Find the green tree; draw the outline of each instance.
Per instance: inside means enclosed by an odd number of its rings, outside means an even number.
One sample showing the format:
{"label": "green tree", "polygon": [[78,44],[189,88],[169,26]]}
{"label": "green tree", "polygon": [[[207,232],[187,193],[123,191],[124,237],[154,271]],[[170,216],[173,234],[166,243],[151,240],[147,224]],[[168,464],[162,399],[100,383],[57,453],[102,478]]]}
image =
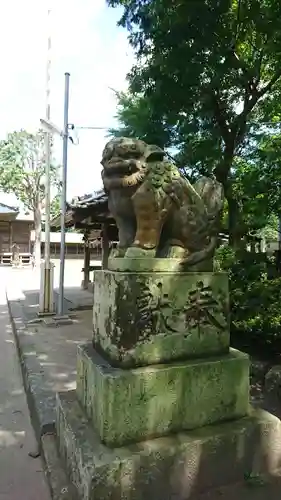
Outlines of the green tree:
{"label": "green tree", "polygon": [[245,149],[240,155],[235,157],[232,171],[233,195],[235,201],[239,209],[237,220],[237,233],[241,237],[256,234],[271,223],[273,216],[277,217],[280,213],[280,205],[281,193],[280,189],[281,171],[281,139],[280,134],[272,135],[268,131],[261,134],[252,146]]}
{"label": "green tree", "polygon": [[[6,139],[0,141],[0,186],[3,191],[7,193],[13,193],[24,206],[24,207],[32,212],[34,217],[35,241],[35,260],[38,266],[41,257],[40,242],[41,238],[42,204],[44,199],[45,163],[44,132],[40,131],[36,134],[31,134],[24,130],[20,130],[8,134]],[[51,184],[57,184],[57,167],[51,164]]]}
{"label": "green tree", "polygon": [[[270,127],[255,125],[248,133],[244,146],[238,154],[234,157],[231,176],[233,198],[239,209],[236,220],[236,234],[239,245],[243,247],[246,243],[248,236],[255,234],[263,228],[267,226],[272,215],[278,215],[280,211],[280,204],[281,194],[280,190],[281,170],[281,137],[279,131],[279,124]],[[139,100],[135,98],[128,92],[125,99],[122,93],[122,100],[117,93],[118,109],[117,118],[120,124],[119,128],[109,130],[110,135],[134,137],[159,144],[161,135],[162,124],[158,123],[155,130],[159,138],[157,142],[156,135],[151,132],[150,123],[143,111],[142,106],[138,106]],[[206,153],[204,164],[200,162],[197,158],[200,153],[198,149],[194,148],[188,151],[184,148],[179,149],[175,154],[175,158],[182,171],[187,175],[190,180],[194,180],[200,175],[209,175],[211,167],[218,152],[206,147]],[[161,143],[163,147],[175,144],[175,131],[167,131],[166,139]],[[223,219],[223,229],[227,231],[228,223],[227,206]],[[208,142],[212,143],[211,130]],[[147,104],[150,99],[146,99]]]}
{"label": "green tree", "polygon": [[123,6],[124,12],[119,24],[129,29],[129,38],[137,56],[137,61],[129,76],[130,90],[147,98],[154,113],[175,130],[175,143],[189,167],[214,173],[216,177],[224,186],[228,204],[229,233],[232,243],[239,237],[236,233],[239,208],[235,194],[233,170],[235,159],[247,144],[250,122],[279,120],[281,101],[281,67],[280,63],[281,43],[280,0],[223,0],[219,2],[212,0],[106,0],[110,6]]}
{"label": "green tree", "polygon": [[59,216],[61,208],[61,194],[59,191],[53,198],[51,201],[50,210],[50,220],[51,220],[56,217]]}
{"label": "green tree", "polygon": [[128,92],[122,92],[114,91],[117,99],[117,113],[116,117],[119,123],[119,127],[114,129],[109,129],[109,135],[117,137],[132,137],[140,139],[151,144],[156,144],[162,147],[169,147],[173,142],[173,128],[164,122],[163,116],[156,114],[150,104],[148,98],[140,94],[135,94]]}

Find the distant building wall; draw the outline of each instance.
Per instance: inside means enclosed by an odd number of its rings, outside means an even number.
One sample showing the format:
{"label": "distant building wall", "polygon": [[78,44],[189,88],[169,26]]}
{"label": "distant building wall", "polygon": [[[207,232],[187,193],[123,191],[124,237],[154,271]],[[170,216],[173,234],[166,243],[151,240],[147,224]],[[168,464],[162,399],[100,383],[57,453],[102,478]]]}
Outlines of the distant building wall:
{"label": "distant building wall", "polygon": [[[83,259],[84,255],[84,245],[83,234],[75,232],[67,232],[65,236],[66,236],[65,249],[65,259]],[[50,250],[51,258],[56,259],[60,257],[61,237],[61,233],[57,232],[50,232]],[[91,258],[100,260],[102,252],[101,247],[101,241],[96,244],[91,246]],[[44,258],[45,235],[44,231],[41,234],[41,254]],[[31,231],[31,242],[33,247],[35,236],[34,231]]]}
{"label": "distant building wall", "polygon": [[273,253],[278,250],[279,246],[279,245],[278,241],[274,240],[267,240],[266,243],[266,252],[271,253]]}
{"label": "distant building wall", "polygon": [[28,221],[21,221],[17,220],[11,221],[6,221],[0,220],[0,254],[6,253],[10,253],[12,250],[12,246],[15,242],[18,245],[20,253],[30,253],[30,232],[32,228],[32,224]]}

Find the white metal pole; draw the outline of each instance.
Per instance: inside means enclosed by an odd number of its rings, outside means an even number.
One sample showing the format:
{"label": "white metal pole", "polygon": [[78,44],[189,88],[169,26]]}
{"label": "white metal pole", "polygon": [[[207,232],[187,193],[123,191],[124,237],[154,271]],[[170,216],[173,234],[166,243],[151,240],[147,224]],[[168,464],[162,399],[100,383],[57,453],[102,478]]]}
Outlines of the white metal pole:
{"label": "white metal pole", "polygon": [[[51,152],[51,134],[46,130],[45,137],[46,165],[46,173],[45,196],[45,265],[46,269],[50,269],[50,174]],[[50,121],[50,81],[51,59],[51,42],[50,21],[51,11],[49,8],[48,13],[48,53],[47,57],[46,80],[46,119]]]}
{"label": "white metal pole", "polygon": [[70,74],[65,72],[65,80],[64,103],[64,117],[63,140],[63,164],[62,181],[61,204],[61,238],[60,261],[60,276],[59,287],[58,308],[58,312],[57,310],[59,316],[63,315],[64,311],[64,282],[65,260],[65,225],[66,203],[67,177],[68,146],[68,140],[69,136],[68,125],[69,99],[69,82]]}
{"label": "white metal pole", "polygon": [[[50,131],[46,131],[44,139],[45,139],[45,231],[44,254],[44,262],[41,266],[40,304],[40,314],[53,314],[53,272],[50,260],[50,177],[51,155],[51,139],[52,135]],[[47,46],[46,81],[46,120],[50,121],[50,90],[51,56],[51,9],[49,6],[47,14],[47,27],[48,31]]]}

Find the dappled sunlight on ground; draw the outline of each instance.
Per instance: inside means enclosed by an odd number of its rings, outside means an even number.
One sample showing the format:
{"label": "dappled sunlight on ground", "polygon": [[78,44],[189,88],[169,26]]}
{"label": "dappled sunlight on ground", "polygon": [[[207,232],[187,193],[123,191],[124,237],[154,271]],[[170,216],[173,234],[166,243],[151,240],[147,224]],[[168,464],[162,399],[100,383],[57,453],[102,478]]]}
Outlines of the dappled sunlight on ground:
{"label": "dappled sunlight on ground", "polygon": [[[65,326],[53,327],[47,326],[41,323],[35,324],[28,323],[38,318],[37,313],[39,309],[39,299],[40,273],[36,270],[27,269],[5,270],[5,275],[9,276],[8,283],[8,295],[11,303],[15,303],[21,312],[15,319],[15,324],[20,334],[21,349],[25,357],[29,358],[34,367],[34,372],[40,374],[41,378],[36,381],[42,391],[48,390],[55,396],[56,391],[62,391],[75,388],[76,382],[76,359],[77,345],[90,340],[92,336],[92,314],[91,307],[93,298],[92,294],[86,291],[81,291],[80,285],[82,277],[81,270],[83,266],[83,261],[66,261],[65,297],[69,295],[75,306],[81,307],[86,303],[90,310],[78,310],[72,315],[73,324]],[[55,267],[55,287],[58,281],[59,271],[59,266]],[[65,309],[71,308],[73,304],[68,298],[65,302]],[[26,319],[22,323],[22,317]]]}
{"label": "dappled sunlight on ground", "polygon": [[22,444],[23,438],[26,436],[25,431],[15,431],[15,432],[4,430],[0,430],[0,448],[14,445],[18,444]]}
{"label": "dappled sunlight on ground", "polygon": [[20,367],[6,302],[5,291],[5,277],[9,276],[6,271],[3,276],[0,269],[1,280],[0,295],[0,500],[50,500],[49,490],[45,480],[43,465],[40,458],[33,459],[29,454],[36,451],[37,445],[31,424],[30,417],[20,371]]}
{"label": "dappled sunlight on ground", "polygon": [[53,392],[73,389],[76,385],[76,365],[77,345],[90,340],[92,335],[91,324],[89,320],[91,317],[90,311],[79,311],[73,324],[64,326],[56,327],[43,326],[42,324],[25,326],[21,331],[21,345],[25,356],[30,358],[34,365],[34,371],[42,373],[41,390],[47,389]]}

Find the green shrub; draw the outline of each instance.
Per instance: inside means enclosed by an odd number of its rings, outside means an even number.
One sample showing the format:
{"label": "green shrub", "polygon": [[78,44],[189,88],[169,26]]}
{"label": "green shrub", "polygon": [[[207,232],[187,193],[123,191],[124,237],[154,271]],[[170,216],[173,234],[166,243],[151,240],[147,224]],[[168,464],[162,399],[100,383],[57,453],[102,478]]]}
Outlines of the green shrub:
{"label": "green shrub", "polygon": [[281,352],[281,277],[273,280],[258,280],[242,286],[236,283],[235,286],[231,285],[231,332],[234,343],[246,347],[266,348],[267,351],[274,353]]}
{"label": "green shrub", "polygon": [[231,332],[232,344],[236,347],[248,350],[250,352],[258,350],[265,354],[273,355],[281,352],[281,278],[276,276],[272,279],[272,274],[273,264],[271,259],[264,254],[256,254],[248,252],[244,252],[237,254],[227,247],[222,247],[217,251],[216,260],[216,269],[228,271],[230,280],[231,327]]}
{"label": "green shrub", "polygon": [[225,270],[229,271],[232,267],[235,262],[236,256],[234,250],[230,247],[226,245],[221,245],[216,251],[214,262],[214,267],[215,271],[221,271]]}

